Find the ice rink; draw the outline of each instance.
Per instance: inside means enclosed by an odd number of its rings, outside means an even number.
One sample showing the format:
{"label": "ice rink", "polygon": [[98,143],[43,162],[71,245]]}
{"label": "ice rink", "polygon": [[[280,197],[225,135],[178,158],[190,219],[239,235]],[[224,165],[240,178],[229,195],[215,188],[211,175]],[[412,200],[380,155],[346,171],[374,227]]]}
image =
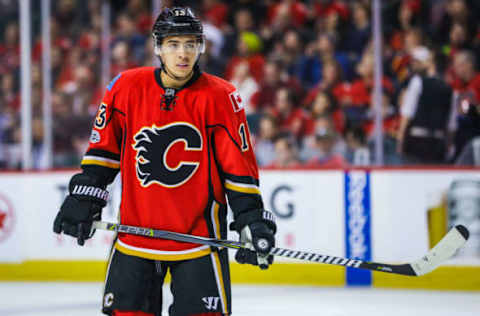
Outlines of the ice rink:
{"label": "ice rink", "polygon": [[[233,285],[233,314],[239,316],[263,316],[267,315],[286,316],[297,315],[340,316],[386,316],[427,315],[444,316],[480,316],[480,293],[470,292],[463,292],[384,290],[361,288],[333,288],[278,286],[257,286]],[[0,283],[0,316],[7,316],[12,315],[19,316],[100,316],[100,302],[102,287],[101,283],[6,283]],[[171,301],[170,295],[166,294],[167,303]]]}

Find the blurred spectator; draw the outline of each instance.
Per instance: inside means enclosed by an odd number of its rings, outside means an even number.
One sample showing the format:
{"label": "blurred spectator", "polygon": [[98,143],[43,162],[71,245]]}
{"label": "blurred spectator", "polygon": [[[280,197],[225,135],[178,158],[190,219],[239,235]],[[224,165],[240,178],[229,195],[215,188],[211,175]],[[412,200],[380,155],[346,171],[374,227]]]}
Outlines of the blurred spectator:
{"label": "blurred spectator", "polygon": [[266,166],[271,164],[275,158],[275,149],[274,140],[278,133],[278,127],[277,120],[271,115],[266,114],[262,116],[260,120],[259,127],[259,131],[258,135],[255,139],[255,154],[257,162],[260,167]]}
{"label": "blurred spectator", "polygon": [[228,12],[228,6],[220,0],[203,0],[202,3],[203,3],[202,7],[203,15],[207,21],[211,23],[215,26],[219,28],[223,28],[227,20]]}
{"label": "blurred spectator", "polygon": [[318,38],[314,42],[307,44],[304,55],[300,58],[299,65],[299,73],[297,74],[302,84],[306,88],[310,88],[322,79],[322,68],[325,63],[331,61],[336,61],[341,67],[345,79],[350,80],[352,76],[351,69],[351,65],[347,55],[340,51],[336,50],[336,40],[332,36],[325,34],[319,34]]}
{"label": "blurred spectator", "polygon": [[113,78],[121,72],[128,69],[136,67],[138,65],[134,61],[131,56],[131,52],[130,47],[126,41],[117,41],[113,47],[112,52],[111,77]]}
{"label": "blurred spectator", "polygon": [[20,57],[19,34],[19,25],[15,22],[9,22],[6,27],[3,36],[3,40],[0,44],[0,74],[2,74],[16,70],[20,64]]}
{"label": "blurred spectator", "polygon": [[261,111],[273,107],[275,100],[275,95],[278,89],[285,87],[288,87],[294,91],[295,95],[301,95],[301,89],[297,81],[292,77],[288,75],[280,62],[272,60],[266,61],[265,68],[264,77],[262,81],[260,81],[258,92],[251,97],[251,102],[256,111]]}
{"label": "blurred spectator", "polygon": [[67,94],[72,105],[72,114],[80,116],[87,116],[89,115],[93,117],[96,112],[102,96],[102,91],[98,84],[98,82],[95,78],[94,74],[90,68],[86,65],[78,65],[74,71],[74,78],[72,82],[64,87],[64,92]]}
{"label": "blurred spectator", "polygon": [[417,47],[412,54],[412,66],[416,74],[410,81],[404,96],[400,110],[401,116],[398,134],[398,151],[405,155],[406,162],[415,163],[444,163],[446,158],[447,150],[447,132],[453,132],[452,118],[455,112],[453,106],[452,89],[443,81],[437,77],[434,58],[430,51],[425,47]]}
{"label": "blurred spectator", "polygon": [[[358,74],[360,78],[353,81],[352,83],[346,82],[336,88],[335,95],[339,104],[342,108],[345,114],[346,124],[352,126],[364,124],[367,119],[367,112],[371,105],[374,80],[374,58],[372,53],[368,50],[366,50],[356,68]],[[389,93],[393,92],[393,84],[385,75],[382,79],[382,83],[383,89]]]}
{"label": "blurred spectator", "polygon": [[410,69],[411,53],[414,48],[423,45],[423,34],[421,29],[415,27],[405,31],[402,35],[395,39],[392,39],[391,42],[393,53],[390,66],[391,68],[391,72],[399,84],[402,85],[410,79],[411,73]]}
{"label": "blurred spectator", "polygon": [[283,34],[282,38],[275,41],[273,49],[269,55],[269,59],[277,60],[281,63],[289,75],[293,76],[298,73],[299,61],[303,51],[303,43],[300,35],[297,31],[293,29],[289,29]]}
{"label": "blurred spectator", "polygon": [[115,48],[118,47],[119,43],[125,43],[119,45],[125,45],[126,49],[129,53],[130,62],[133,64],[139,63],[144,57],[144,49],[146,38],[145,36],[139,33],[135,24],[133,17],[126,13],[122,13],[117,17],[116,22],[116,35],[113,39],[112,47],[113,55],[115,55]]}
{"label": "blurred spectator", "polygon": [[6,73],[1,77],[0,94],[0,103],[2,106],[2,110],[7,108],[11,110],[16,111],[20,109],[20,96],[18,90],[15,83],[15,79],[12,73]]}
{"label": "blurred spectator", "polygon": [[69,38],[73,37],[76,32],[78,28],[83,27],[78,19],[81,17],[76,13],[76,0],[58,0],[55,6],[53,6],[54,10],[53,14],[58,25],[58,30],[61,35]]}
{"label": "blurred spectator", "polygon": [[[199,63],[201,69],[209,73],[217,76],[221,76],[224,72],[224,59],[220,56],[215,56],[212,51],[212,43],[208,38],[205,42],[205,52],[200,56]],[[247,63],[247,70],[249,73],[249,67]]]}
{"label": "blurred spectator", "polygon": [[243,61],[247,61],[249,65],[250,72],[257,82],[259,82],[263,79],[264,69],[265,60],[263,56],[260,52],[262,49],[262,42],[259,36],[254,33],[250,32],[243,32],[239,36],[237,44],[237,50],[236,55],[232,56],[228,63],[226,67],[225,73],[225,77],[227,80],[231,80],[236,66]]}
{"label": "blurred spectator", "polygon": [[345,20],[349,17],[349,10],[346,4],[341,0],[313,0],[313,8],[312,12],[315,18],[325,19],[328,15],[332,14],[336,14]]}
{"label": "blurred spectator", "polygon": [[464,146],[455,162],[456,165],[476,166],[480,166],[480,106],[478,103],[474,105],[472,104],[469,106],[467,114],[472,124],[472,127],[477,130],[472,139]]}
{"label": "blurred spectator", "polygon": [[249,9],[245,8],[241,8],[237,11],[234,11],[233,22],[233,28],[226,31],[224,35],[225,42],[222,53],[226,57],[230,57],[234,55],[236,46],[238,42],[238,39],[241,33],[246,32],[254,32],[254,21],[252,13]]}
{"label": "blurred spectator", "polygon": [[470,6],[466,0],[450,0],[445,2],[445,7],[444,15],[440,21],[440,25],[433,29],[434,31],[436,41],[440,43],[445,44],[449,41],[448,36],[452,37],[451,36],[451,31],[454,24],[459,24],[467,26],[466,27],[465,33],[472,35],[476,33],[477,29],[477,18],[478,12],[473,10],[472,3],[477,1],[471,1]]}
{"label": "blurred spectator", "polygon": [[287,130],[291,133],[298,139],[306,135],[313,133],[313,122],[306,110],[298,106],[297,100],[292,90],[285,87],[277,90],[275,97],[275,103],[272,112],[279,122],[279,127],[284,130]]}
{"label": "blurred spectator", "polygon": [[275,153],[273,161],[265,167],[274,168],[297,168],[301,166],[301,164],[298,158],[298,152],[295,140],[288,132],[278,134],[274,141],[274,145]]}
{"label": "blurred spectator", "polygon": [[335,61],[329,61],[324,64],[322,71],[322,79],[319,83],[309,90],[307,95],[302,103],[305,105],[311,104],[318,94],[322,92],[327,93],[331,95],[335,95],[339,93],[339,91],[337,88],[340,84],[342,80],[342,76],[341,71],[339,64]]}
{"label": "blurred spectator", "polygon": [[453,23],[450,29],[449,36],[449,42],[442,47],[442,51],[446,58],[448,62],[451,62],[457,52],[461,50],[470,49],[471,47],[471,37],[467,32],[465,25],[460,23]]}
{"label": "blurred spectator", "polygon": [[370,152],[366,140],[366,136],[363,130],[359,127],[354,127],[346,130],[345,135],[346,148],[345,155],[345,159],[348,164],[355,166],[367,166],[371,164]]}
{"label": "blurred spectator", "polygon": [[151,30],[152,24],[153,22],[151,13],[148,9],[147,1],[142,0],[129,0],[127,4],[126,12],[132,17],[133,21],[135,21],[136,28],[138,32],[144,35],[148,35]]}
{"label": "blurred spectator", "polygon": [[454,160],[459,155],[465,145],[474,137],[480,135],[478,128],[474,119],[475,115],[469,115],[471,105],[476,105],[480,104],[480,74],[477,70],[477,66],[475,56],[469,51],[461,51],[454,57],[453,67],[455,78],[452,84],[452,86],[456,94],[456,107],[458,114],[457,120],[458,128],[455,138],[455,149]]}
{"label": "blurred spectator", "polygon": [[322,116],[315,121],[315,134],[311,141],[311,145],[313,150],[309,155],[303,154],[306,160],[307,160],[305,165],[309,167],[322,167],[337,168],[346,167],[347,163],[344,158],[345,152],[345,143],[337,133],[333,129],[331,118],[327,116]]}
{"label": "blurred spectator", "polygon": [[362,53],[370,38],[371,34],[370,12],[366,6],[360,3],[355,2],[352,6],[352,19],[353,17],[352,25],[347,34],[342,46],[344,50],[348,51],[354,54],[355,58],[359,58],[362,54]]}
{"label": "blurred spectator", "polygon": [[[396,107],[392,104],[390,94],[383,90],[382,97],[382,111],[381,115],[382,117],[383,129],[384,137],[396,137],[398,131],[400,118],[397,112]],[[363,129],[366,134],[367,138],[372,138],[373,136],[375,120],[375,111],[372,107],[367,110],[366,116],[366,120],[364,124],[362,124]]]}
{"label": "blurred spectator", "polygon": [[282,26],[287,26],[291,25],[297,27],[302,26],[305,22],[307,15],[307,8],[303,2],[296,0],[282,0],[275,3],[271,4],[268,9],[267,18],[267,23],[274,28],[282,28]]}
{"label": "blurred spectator", "polygon": [[238,64],[232,77],[231,82],[237,89],[241,96],[244,101],[244,107],[247,115],[252,113],[254,110],[251,105],[251,98],[258,90],[258,86],[256,82],[252,76],[251,76],[248,63],[245,61],[239,64]]}

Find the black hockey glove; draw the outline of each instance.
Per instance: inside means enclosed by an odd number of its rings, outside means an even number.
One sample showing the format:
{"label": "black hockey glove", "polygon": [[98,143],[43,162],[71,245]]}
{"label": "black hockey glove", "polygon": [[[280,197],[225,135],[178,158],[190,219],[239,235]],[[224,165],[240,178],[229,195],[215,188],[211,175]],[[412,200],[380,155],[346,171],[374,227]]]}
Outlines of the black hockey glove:
{"label": "black hockey glove", "polygon": [[268,254],[275,245],[275,239],[274,235],[276,231],[276,225],[274,221],[274,217],[271,212],[264,210],[254,210],[241,214],[229,227],[240,234],[240,242],[246,243],[249,249],[239,249],[235,256],[236,261],[242,264],[246,263],[254,265],[258,265],[261,269],[267,269],[273,262],[273,255]]}
{"label": "black hockey glove", "polygon": [[85,173],[81,173],[73,176],[69,185],[69,194],[64,201],[54,221],[53,230],[55,233],[59,234],[63,231],[64,234],[76,237],[79,245],[83,246],[85,240],[92,237],[95,231],[92,227],[93,221],[101,219],[101,210],[106,205],[108,197],[108,191],[105,190],[106,186],[99,183],[99,180]]}

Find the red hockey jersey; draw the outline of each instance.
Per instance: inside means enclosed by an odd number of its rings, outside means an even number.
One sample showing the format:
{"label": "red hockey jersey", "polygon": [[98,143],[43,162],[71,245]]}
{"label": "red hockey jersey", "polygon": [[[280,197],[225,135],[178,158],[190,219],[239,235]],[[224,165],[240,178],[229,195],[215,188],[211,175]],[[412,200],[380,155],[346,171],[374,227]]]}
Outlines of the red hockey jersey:
{"label": "red hockey jersey", "polygon": [[[124,224],[166,230],[207,237],[226,238],[227,229],[226,216],[226,195],[235,217],[245,211],[264,208],[259,190],[258,171],[241,98],[233,85],[217,77],[197,71],[189,82],[179,90],[164,88],[160,76],[160,70],[152,67],[144,67],[125,71],[112,80],[108,87],[95,119],[88,150],[82,161],[84,171],[103,176],[110,183],[117,173],[121,171],[122,197],[120,208],[120,222]],[[119,234],[115,248],[124,253],[157,260],[181,260],[199,257],[211,253],[210,247],[186,243],[124,234]]]}

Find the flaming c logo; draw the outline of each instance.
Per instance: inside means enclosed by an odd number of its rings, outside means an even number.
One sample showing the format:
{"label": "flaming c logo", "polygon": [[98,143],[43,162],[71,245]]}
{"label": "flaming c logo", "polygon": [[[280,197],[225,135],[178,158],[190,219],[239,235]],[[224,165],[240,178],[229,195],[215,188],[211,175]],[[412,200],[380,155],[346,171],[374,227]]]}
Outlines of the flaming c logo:
{"label": "flaming c logo", "polygon": [[[137,151],[136,158],[136,169],[137,177],[143,187],[146,187],[154,183],[169,188],[177,187],[188,181],[194,174],[197,170],[200,162],[195,160],[188,152],[195,151],[201,151],[203,145],[201,132],[193,125],[186,122],[175,122],[160,127],[154,126],[141,128],[140,131],[135,134],[133,148]],[[184,142],[183,150],[177,157],[179,161],[176,166],[171,166],[167,161],[167,157],[171,148],[178,142]]]}

